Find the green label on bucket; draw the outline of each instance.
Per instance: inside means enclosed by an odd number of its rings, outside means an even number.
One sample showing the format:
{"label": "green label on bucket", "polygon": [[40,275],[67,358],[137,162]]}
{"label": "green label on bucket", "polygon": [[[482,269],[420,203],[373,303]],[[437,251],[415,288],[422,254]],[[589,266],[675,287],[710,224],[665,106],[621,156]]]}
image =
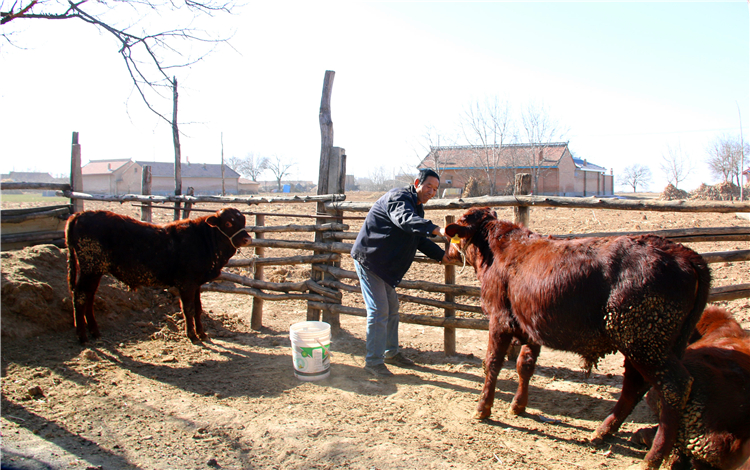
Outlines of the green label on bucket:
{"label": "green label on bucket", "polygon": [[311,347],[300,347],[302,357],[313,357],[313,351],[317,349],[321,350],[323,360],[325,360],[330,345],[325,346]]}

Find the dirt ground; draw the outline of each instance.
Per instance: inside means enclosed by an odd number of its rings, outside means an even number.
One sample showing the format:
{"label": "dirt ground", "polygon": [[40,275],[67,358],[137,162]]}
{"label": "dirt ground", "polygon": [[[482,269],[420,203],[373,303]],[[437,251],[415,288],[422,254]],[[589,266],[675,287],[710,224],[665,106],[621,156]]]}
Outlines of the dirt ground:
{"label": "dirt ground", "polygon": [[[306,304],[299,301],[265,302],[262,330],[250,330],[251,297],[207,292],[202,295],[210,340],[195,346],[184,336],[178,302],[167,290],[143,289],[133,292],[105,276],[95,306],[104,337],[83,347],[76,340],[72,324],[72,308],[65,281],[65,251],[48,244],[2,255],[2,467],[18,469],[338,469],[561,469],[584,468],[621,469],[637,464],[647,451],[627,441],[633,432],[656,421],[645,405],[640,404],[616,437],[597,447],[586,441],[614,404],[620,392],[622,356],[610,355],[585,379],[577,356],[543,348],[525,416],[513,417],[505,412],[517,384],[514,366],[507,363],[499,378],[497,399],[490,420],[472,420],[483,379],[481,364],[486,348],[487,331],[456,330],[458,355],[447,358],[443,351],[443,329],[402,323],[400,333],[402,349],[418,363],[413,369],[392,367],[396,377],[379,380],[364,372],[364,318],[342,315],[340,332],[333,338],[330,379],[304,383],[294,376],[288,327],[306,318]],[[532,208],[530,228],[545,234],[707,227],[749,226],[750,222],[733,214],[704,214]],[[750,283],[748,262],[711,264],[715,286]],[[309,277],[309,265],[265,268],[268,281],[299,281]],[[750,330],[750,298],[719,303],[731,311],[746,330]],[[407,278],[441,281],[443,274],[434,265],[414,264]],[[747,241],[692,244],[700,252],[748,249]],[[86,203],[86,209],[105,208],[136,216],[138,209],[128,204]],[[312,213],[313,205],[280,205],[260,210],[281,213]],[[402,312],[442,315],[440,310],[414,304],[402,304]],[[470,267],[458,276],[459,283],[478,285]],[[441,225],[448,212],[429,211],[427,216]],[[343,304],[361,307],[361,298],[346,293]],[[291,222],[287,217],[267,217],[267,226]],[[374,200],[376,195],[352,193],[348,200]],[[266,256],[291,256],[291,251],[266,249]],[[510,209],[499,209],[500,217],[513,219]],[[155,211],[162,222],[171,212]],[[252,250],[245,248],[237,257],[252,256]],[[362,222],[353,219],[351,231]],[[352,269],[347,258],[342,267]]]}

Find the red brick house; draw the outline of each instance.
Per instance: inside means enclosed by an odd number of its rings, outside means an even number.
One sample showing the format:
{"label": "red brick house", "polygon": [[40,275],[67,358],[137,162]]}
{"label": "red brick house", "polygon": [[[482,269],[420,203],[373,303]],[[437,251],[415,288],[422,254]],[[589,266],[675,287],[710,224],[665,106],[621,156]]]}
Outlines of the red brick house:
{"label": "red brick house", "polygon": [[[528,173],[532,175],[532,193],[540,195],[575,196],[596,196],[613,195],[613,178],[612,171],[608,175],[605,168],[582,159],[573,157],[566,142],[539,144],[511,144],[499,146],[458,146],[432,147],[430,152],[419,165],[418,169],[429,168],[436,170],[441,175],[441,188],[463,188],[472,176],[483,185],[488,193],[500,194],[515,181],[515,175],[519,173]],[[490,184],[494,179],[494,191]]]}

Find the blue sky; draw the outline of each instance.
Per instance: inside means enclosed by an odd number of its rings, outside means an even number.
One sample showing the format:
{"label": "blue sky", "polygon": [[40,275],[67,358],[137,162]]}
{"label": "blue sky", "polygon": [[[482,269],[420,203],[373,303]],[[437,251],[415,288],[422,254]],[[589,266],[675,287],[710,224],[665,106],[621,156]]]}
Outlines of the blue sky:
{"label": "blue sky", "polygon": [[[722,3],[322,3],[251,2],[221,24],[221,30],[236,31],[231,48],[224,47],[190,69],[179,71],[182,154],[193,162],[220,163],[222,132],[225,157],[259,153],[298,161],[291,178],[316,180],[320,146],[319,107],[325,70],[335,70],[332,104],[335,145],[347,149],[349,173],[364,177],[379,165],[391,169],[414,168],[422,155],[424,128],[433,126],[446,136],[458,135],[460,114],[473,103],[493,96],[508,101],[515,116],[531,103],[545,106],[550,117],[569,130],[564,136],[575,155],[619,173],[636,162],[650,167],[655,178],[649,189],[660,192],[667,183],[658,165],[668,146],[679,146],[696,168],[683,189],[714,182],[705,165],[707,146],[720,135],[739,135],[741,114],[745,138],[750,140],[748,3],[743,1]],[[148,112],[133,93],[114,42],[83,24],[27,21],[13,38],[23,49],[0,45],[0,138],[2,142],[1,172],[30,170],[68,173],[71,131],[80,132],[84,160],[114,158],[172,162],[171,131]]]}

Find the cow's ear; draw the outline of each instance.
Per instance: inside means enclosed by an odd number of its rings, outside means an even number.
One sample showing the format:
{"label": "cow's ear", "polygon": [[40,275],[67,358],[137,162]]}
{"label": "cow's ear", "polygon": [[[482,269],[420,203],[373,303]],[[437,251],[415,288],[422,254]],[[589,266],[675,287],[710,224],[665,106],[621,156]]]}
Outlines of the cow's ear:
{"label": "cow's ear", "polygon": [[215,215],[212,215],[206,219],[207,224],[210,226],[215,227],[219,227],[221,222],[219,218]]}
{"label": "cow's ear", "polygon": [[447,236],[451,238],[457,235],[460,238],[468,238],[471,234],[471,228],[453,223],[445,226],[445,232]]}

